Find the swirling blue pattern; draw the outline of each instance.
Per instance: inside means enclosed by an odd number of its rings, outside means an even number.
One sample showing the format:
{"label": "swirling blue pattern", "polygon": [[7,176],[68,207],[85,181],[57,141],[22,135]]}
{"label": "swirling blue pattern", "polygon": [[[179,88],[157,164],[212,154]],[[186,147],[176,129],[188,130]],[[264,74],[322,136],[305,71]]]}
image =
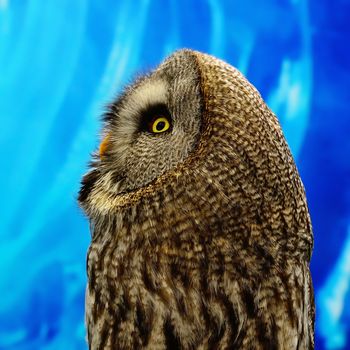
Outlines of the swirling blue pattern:
{"label": "swirling blue pattern", "polygon": [[348,44],[350,27],[346,17],[350,10],[350,3],[345,0],[274,0],[218,1],[153,0],[119,1],[78,0],[72,1],[0,0],[0,109],[2,125],[0,143],[2,166],[0,177],[2,187],[0,203],[1,218],[0,223],[0,349],[22,350],[39,349],[86,349],[84,322],[85,256],[90,237],[88,223],[77,206],[76,199],[80,178],[86,170],[90,152],[98,146],[99,118],[107,104],[134,75],[155,66],[168,54],[177,48],[188,47],[214,54],[236,66],[251,80],[280,119],[306,187],[315,233],[315,245],[312,268],[317,305],[316,341],[317,349],[350,349],[350,113],[350,49]]}

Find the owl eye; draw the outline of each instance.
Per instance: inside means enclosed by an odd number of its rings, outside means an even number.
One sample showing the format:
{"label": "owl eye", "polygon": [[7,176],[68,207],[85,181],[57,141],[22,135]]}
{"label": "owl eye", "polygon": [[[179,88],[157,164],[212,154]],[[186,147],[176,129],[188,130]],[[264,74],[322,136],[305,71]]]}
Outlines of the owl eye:
{"label": "owl eye", "polygon": [[140,122],[140,127],[139,132],[146,132],[152,134],[158,134],[163,133],[172,129],[172,118],[170,112],[165,104],[157,104],[153,105],[147,106],[147,109],[141,112],[140,117],[141,115]]}
{"label": "owl eye", "polygon": [[165,117],[161,116],[159,117],[155,117],[151,122],[149,125],[149,131],[153,133],[161,133],[167,131],[170,127],[170,123],[168,119]]}

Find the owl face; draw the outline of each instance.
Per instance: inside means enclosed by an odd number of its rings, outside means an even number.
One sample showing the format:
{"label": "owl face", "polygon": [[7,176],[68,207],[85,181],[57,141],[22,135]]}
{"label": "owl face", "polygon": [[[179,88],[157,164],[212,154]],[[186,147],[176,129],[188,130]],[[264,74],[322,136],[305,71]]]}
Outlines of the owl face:
{"label": "owl face", "polygon": [[[198,72],[194,60],[194,56],[190,56],[185,61],[178,56],[167,59],[159,68],[149,75],[140,78],[125,91],[116,101],[112,103],[106,116],[103,131],[104,136],[97,159],[94,164],[95,170],[86,179],[88,183],[94,181],[96,186],[103,187],[105,191],[115,194],[129,192],[143,187],[185,159],[197,144],[201,126],[201,115],[202,105]],[[187,54],[183,52],[179,56]]]}

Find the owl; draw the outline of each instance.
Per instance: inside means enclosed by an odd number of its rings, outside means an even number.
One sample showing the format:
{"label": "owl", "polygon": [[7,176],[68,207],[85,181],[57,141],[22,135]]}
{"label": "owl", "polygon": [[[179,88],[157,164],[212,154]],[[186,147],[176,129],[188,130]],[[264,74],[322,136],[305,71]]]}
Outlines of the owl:
{"label": "owl", "polygon": [[256,90],[237,69],[209,55],[185,49],[174,53],[149,74],[137,79],[110,106],[104,117],[100,148],[93,158],[89,172],[83,178],[78,199],[90,222],[92,239],[87,256],[86,323],[89,349],[232,349],[314,349],[314,298],[309,266],[313,242],[312,229],[303,185],[278,121]]}

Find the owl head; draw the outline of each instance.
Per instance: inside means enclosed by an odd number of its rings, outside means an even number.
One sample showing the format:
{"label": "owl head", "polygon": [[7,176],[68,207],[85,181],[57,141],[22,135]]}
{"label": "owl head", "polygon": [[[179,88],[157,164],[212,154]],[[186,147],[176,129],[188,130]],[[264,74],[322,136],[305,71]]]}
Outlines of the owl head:
{"label": "owl head", "polygon": [[103,138],[94,167],[96,167],[95,176],[90,176],[85,179],[79,200],[84,201],[92,183],[97,181],[96,185],[103,186],[105,191],[114,195],[136,191],[143,188],[166,172],[176,168],[177,164],[185,160],[195,148],[200,136],[203,102],[201,97],[200,78],[194,55],[187,51],[181,51],[163,63],[160,67],[150,74],[137,79],[135,83],[125,89],[124,93],[114,102],[110,105],[109,110],[104,119]]}
{"label": "owl head", "polygon": [[[309,255],[312,243],[311,229],[303,186],[276,116],[270,111],[257,91],[237,69],[214,57],[191,50],[180,50],[173,54],[151,73],[136,80],[111,105],[104,119],[100,149],[96,154],[90,171],[83,179],[78,201],[91,219],[145,203],[157,203],[158,208],[162,207],[164,198],[174,206],[189,213],[199,207],[216,212],[218,216],[230,209],[229,221],[234,217],[240,222],[227,223],[244,229],[249,238],[255,232],[273,232],[285,238],[291,231],[299,244],[301,235],[303,248]],[[297,207],[298,215],[293,215]],[[186,210],[187,203],[192,203]]]}

